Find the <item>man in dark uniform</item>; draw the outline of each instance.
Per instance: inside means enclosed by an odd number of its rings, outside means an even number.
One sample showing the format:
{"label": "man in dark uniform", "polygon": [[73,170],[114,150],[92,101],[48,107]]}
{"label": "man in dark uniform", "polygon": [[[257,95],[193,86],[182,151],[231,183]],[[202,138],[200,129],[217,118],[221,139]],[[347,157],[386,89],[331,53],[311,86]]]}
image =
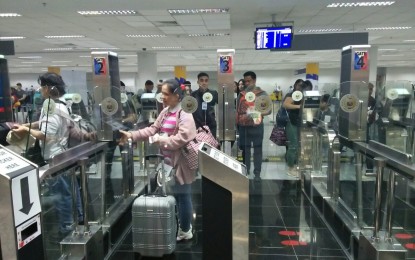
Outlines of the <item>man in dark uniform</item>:
{"label": "man in dark uniform", "polygon": [[[209,82],[209,78],[208,74],[204,72],[200,72],[197,77],[199,78],[197,82],[199,86],[198,90],[193,91],[191,95],[197,100],[198,104],[197,110],[193,114],[194,119],[197,128],[206,125],[209,127],[213,136],[216,137],[216,129],[217,125],[215,115],[214,107],[218,102],[218,92],[214,90],[210,90],[208,87]],[[211,95],[207,94],[210,93]]]}

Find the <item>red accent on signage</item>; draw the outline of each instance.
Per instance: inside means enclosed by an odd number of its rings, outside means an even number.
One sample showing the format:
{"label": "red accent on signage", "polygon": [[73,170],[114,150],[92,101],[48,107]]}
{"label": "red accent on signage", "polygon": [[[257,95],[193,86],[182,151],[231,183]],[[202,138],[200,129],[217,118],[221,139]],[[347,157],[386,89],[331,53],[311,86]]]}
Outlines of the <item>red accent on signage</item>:
{"label": "red accent on signage", "polygon": [[19,246],[21,248],[25,245],[24,242],[25,241],[20,241]]}
{"label": "red accent on signage", "polygon": [[405,248],[409,249],[410,250],[415,250],[415,243],[407,243],[406,245],[405,243]]}
{"label": "red accent on signage", "polygon": [[306,246],[307,244],[306,242],[294,240],[283,240],[285,241],[281,241],[281,244],[285,246]]}
{"label": "red accent on signage", "polygon": [[295,231],[285,230],[286,231],[281,231],[280,230],[279,235],[286,236],[293,236],[300,235],[300,233]]}
{"label": "red accent on signage", "polygon": [[401,233],[397,233],[396,235],[395,233],[395,237],[398,239],[409,239],[414,238],[414,236],[410,234]]}

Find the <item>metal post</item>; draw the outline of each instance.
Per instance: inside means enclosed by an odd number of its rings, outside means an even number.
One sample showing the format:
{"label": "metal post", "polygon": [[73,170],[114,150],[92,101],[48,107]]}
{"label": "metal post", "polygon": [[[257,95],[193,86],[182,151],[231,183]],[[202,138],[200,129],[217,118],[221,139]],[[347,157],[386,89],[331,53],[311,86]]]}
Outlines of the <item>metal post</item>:
{"label": "metal post", "polygon": [[321,168],[318,168],[319,162],[321,159],[321,150],[318,149],[318,137],[319,135],[318,128],[314,126],[313,128],[312,126],[312,131],[313,135],[312,140],[311,151],[309,152],[316,151],[315,156],[311,156],[312,158],[312,169],[315,173],[316,172],[321,170]]}
{"label": "metal post", "polygon": [[134,191],[134,160],[133,147],[133,143],[131,138],[129,138],[128,141],[128,156],[130,165],[129,168],[130,172],[129,170],[129,192],[131,195]]}
{"label": "metal post", "polygon": [[392,227],[393,215],[394,205],[395,185],[395,173],[394,171],[390,171],[389,182],[389,189],[387,201],[387,213],[386,220],[387,226],[386,239],[391,240],[392,238]]}
{"label": "metal post", "polygon": [[123,175],[122,182],[122,186],[123,194],[124,198],[127,198],[129,195],[129,187],[128,183],[129,165],[128,155],[128,151],[123,151],[121,152],[122,164],[122,177]]}
{"label": "metal post", "polygon": [[336,201],[339,197],[340,177],[340,161],[341,153],[339,150],[335,149],[332,148],[331,151],[332,155],[331,157],[333,161],[331,167],[332,167],[331,172],[332,173],[333,189],[332,198],[336,199]]}
{"label": "metal post", "polygon": [[382,184],[384,168],[386,163],[384,158],[376,157],[374,159],[376,167],[376,180],[375,189],[376,187],[375,193],[375,200],[374,229],[372,238],[376,240],[380,239],[379,238],[380,223],[381,211],[381,198]]}
{"label": "metal post", "polygon": [[74,229],[73,234],[75,235],[79,233],[78,226],[78,216],[77,199],[78,195],[77,197],[78,191],[76,190],[77,188],[77,183],[75,169],[74,167],[71,171],[71,176],[72,194],[72,209],[74,224]]}
{"label": "metal post", "polygon": [[88,157],[84,157],[80,158],[79,163],[81,167],[81,178],[82,192],[84,205],[83,209],[84,217],[84,234],[89,234],[90,231],[89,226],[89,212],[88,207],[89,209],[88,196],[88,178],[87,174],[86,167],[88,161]]}
{"label": "metal post", "polygon": [[358,210],[357,215],[357,219],[360,226],[363,224],[363,206],[362,177],[362,168],[363,156],[361,152],[355,151],[355,171],[357,190],[357,206]]}

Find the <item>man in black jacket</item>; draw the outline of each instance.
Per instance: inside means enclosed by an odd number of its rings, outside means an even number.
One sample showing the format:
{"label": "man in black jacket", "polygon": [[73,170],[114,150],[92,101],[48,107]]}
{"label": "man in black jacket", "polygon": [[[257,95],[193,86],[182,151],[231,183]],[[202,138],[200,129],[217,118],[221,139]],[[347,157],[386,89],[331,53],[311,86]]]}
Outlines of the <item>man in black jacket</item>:
{"label": "man in black jacket", "polygon": [[215,115],[214,107],[218,102],[218,92],[214,90],[210,90],[208,87],[209,81],[209,75],[204,72],[200,72],[197,77],[198,77],[198,81],[199,89],[192,92],[192,96],[198,101],[198,106],[197,110],[193,114],[194,119],[197,128],[202,126],[207,125],[211,131],[213,136],[216,137],[216,129],[217,125]]}

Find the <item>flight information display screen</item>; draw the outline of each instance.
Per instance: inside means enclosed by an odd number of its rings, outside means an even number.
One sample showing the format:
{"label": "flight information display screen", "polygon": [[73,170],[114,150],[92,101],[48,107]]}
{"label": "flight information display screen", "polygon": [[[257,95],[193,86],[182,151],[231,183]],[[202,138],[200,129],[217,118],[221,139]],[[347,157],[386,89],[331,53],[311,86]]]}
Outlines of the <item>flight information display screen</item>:
{"label": "flight information display screen", "polygon": [[286,27],[276,27],[256,28],[255,37],[255,44],[256,50],[273,49],[277,49],[282,48],[284,49],[291,48],[292,34],[292,29],[291,25]]}

